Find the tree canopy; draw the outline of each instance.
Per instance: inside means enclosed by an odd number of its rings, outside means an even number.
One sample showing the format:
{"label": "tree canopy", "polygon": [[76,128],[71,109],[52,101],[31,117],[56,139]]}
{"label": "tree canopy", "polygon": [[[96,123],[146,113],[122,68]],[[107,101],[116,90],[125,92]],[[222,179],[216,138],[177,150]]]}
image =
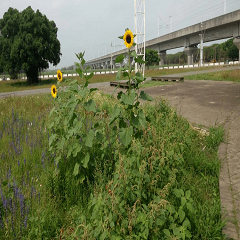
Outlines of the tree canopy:
{"label": "tree canopy", "polygon": [[58,29],[53,21],[49,21],[47,17],[38,10],[35,13],[30,6],[21,12],[20,13],[17,9],[9,8],[0,21],[0,27],[2,36],[0,36],[0,63],[5,71],[9,72],[12,78],[15,78],[17,73],[22,69],[24,70],[27,76],[27,80],[30,84],[38,82],[38,73],[40,69],[48,68],[50,63],[56,66],[60,61],[60,43],[57,37],[57,33]]}
{"label": "tree canopy", "polygon": [[145,57],[146,65],[149,66],[153,64],[159,63],[160,59],[158,55],[158,51],[150,49],[146,49],[145,52]]}

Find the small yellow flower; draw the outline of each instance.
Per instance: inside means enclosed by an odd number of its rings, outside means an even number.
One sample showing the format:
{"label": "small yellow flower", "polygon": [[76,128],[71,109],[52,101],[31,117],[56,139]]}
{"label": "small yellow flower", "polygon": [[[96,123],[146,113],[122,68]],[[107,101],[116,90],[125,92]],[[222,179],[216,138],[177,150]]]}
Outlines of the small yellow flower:
{"label": "small yellow flower", "polygon": [[62,81],[62,73],[59,69],[57,72],[57,77],[58,81]]}
{"label": "small yellow flower", "polygon": [[127,48],[131,48],[133,44],[134,35],[133,34],[131,31],[132,30],[127,30],[124,35],[123,37],[124,43],[125,44]]}
{"label": "small yellow flower", "polygon": [[55,85],[52,85],[51,88],[51,93],[54,98],[56,97],[57,93],[57,89]]}

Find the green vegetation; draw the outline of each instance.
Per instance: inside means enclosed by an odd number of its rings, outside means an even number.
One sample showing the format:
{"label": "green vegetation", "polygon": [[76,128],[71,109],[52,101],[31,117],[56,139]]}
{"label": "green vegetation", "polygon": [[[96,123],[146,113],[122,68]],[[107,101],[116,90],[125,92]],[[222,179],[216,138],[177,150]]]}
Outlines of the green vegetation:
{"label": "green vegetation", "polygon": [[146,65],[148,68],[149,70],[150,65],[154,65],[154,64],[158,66],[159,64],[160,59],[158,55],[158,51],[150,49],[146,49],[145,52],[145,57]]}
{"label": "green vegetation", "polygon": [[223,81],[227,81],[240,82],[240,69],[235,69],[237,70],[231,70],[219,72],[215,72],[211,73],[200,74],[188,76],[186,78],[190,80],[210,80]]}
{"label": "green vegetation", "polygon": [[82,79],[85,78],[85,83],[79,90],[77,81],[70,81],[70,87],[62,92],[59,87],[63,82],[58,82],[57,98],[53,99],[50,95],[9,98],[0,99],[0,176],[0,236],[6,239],[139,239],[225,239],[222,234],[221,207],[219,192],[219,176],[220,162],[217,156],[217,150],[224,134],[222,127],[211,127],[208,134],[204,135],[193,129],[189,123],[175,112],[163,99],[156,99],[153,104],[139,104],[139,99],[151,101],[151,97],[142,91],[138,94],[136,90],[144,79],[139,73],[131,77],[131,71],[126,72],[127,68],[120,69],[117,79],[121,77],[121,70],[128,79],[133,78],[137,85],[125,93],[119,93],[117,99],[88,87],[91,76],[84,76],[81,67],[84,63],[83,54],[78,54],[81,64],[77,70]]}
{"label": "green vegetation", "polygon": [[[116,164],[120,168],[114,175],[116,179],[118,173],[123,182],[114,186],[113,178],[109,177],[107,166],[111,165],[110,157],[98,161],[104,165],[105,171],[95,170],[96,183],[88,187],[89,191],[83,191],[70,171],[61,176],[55,174],[54,153],[48,153],[48,133],[46,123],[49,111],[53,104],[53,98],[47,95],[32,96],[0,99],[1,120],[0,125],[1,187],[4,198],[8,203],[11,195],[16,208],[16,215],[12,215],[10,207],[5,211],[0,199],[0,211],[4,213],[1,217],[0,235],[7,239],[13,239],[15,234],[17,239],[59,239],[60,235],[71,240],[75,234],[81,239],[91,239],[90,235],[98,230],[90,231],[90,222],[94,220],[95,224],[99,224],[100,229],[110,229],[110,224],[114,224],[115,214],[124,214],[126,210],[130,215],[126,216],[126,221],[131,220],[131,216],[139,218],[150,211],[149,215],[161,209],[161,205],[169,202],[176,210],[172,214],[173,218],[177,220],[181,199],[188,202],[190,197],[195,211],[191,215],[184,204],[183,209],[191,223],[192,239],[223,239],[221,232],[222,225],[218,183],[218,178],[220,163],[217,157],[217,147],[222,138],[223,133],[221,128],[210,128],[210,136],[202,136],[191,128],[188,122],[179,116],[162,100],[156,101],[154,105],[148,105],[143,108],[150,121],[144,131],[144,137],[133,144],[140,165],[135,165],[126,154],[120,154],[119,159]],[[149,198],[154,191],[158,191],[160,199],[156,199],[150,204],[146,205],[144,197],[134,205],[128,205],[129,209],[124,210],[126,206],[117,204],[124,192],[127,199],[134,201],[133,196],[140,190]],[[100,109],[105,110],[111,115],[115,100],[106,95],[102,95],[96,92],[95,99]],[[14,189],[23,194],[25,210],[21,218],[21,207],[19,198],[15,197]],[[142,174],[139,180],[143,187],[138,190],[138,174]],[[107,124],[108,118],[102,118],[102,124]],[[85,228],[87,236],[79,237]],[[95,215],[103,218],[104,223],[95,218]],[[175,188],[183,189],[183,192],[175,192]],[[113,150],[119,147],[112,143]],[[101,159],[101,155],[95,155],[96,159]],[[13,217],[15,225],[10,225]],[[161,220],[154,223],[161,225]],[[111,206],[115,208],[111,214]],[[90,191],[96,192],[91,196]],[[90,208],[83,208],[87,204]],[[146,220],[145,225],[151,223]],[[109,222],[112,216],[113,223]],[[114,191],[113,195],[109,194]],[[168,210],[163,214],[167,214]]]}
{"label": "green vegetation", "polygon": [[41,69],[45,69],[49,67],[49,63],[52,63],[55,67],[60,61],[60,43],[57,37],[57,32],[58,30],[54,21],[49,21],[46,16],[41,14],[37,9],[36,14],[30,6],[21,12],[20,13],[17,9],[9,8],[0,21],[0,27],[2,36],[0,36],[0,65],[5,67],[3,70],[10,74],[11,79],[16,79],[20,70],[23,69],[27,76],[27,82],[30,84],[38,82],[38,73]]}

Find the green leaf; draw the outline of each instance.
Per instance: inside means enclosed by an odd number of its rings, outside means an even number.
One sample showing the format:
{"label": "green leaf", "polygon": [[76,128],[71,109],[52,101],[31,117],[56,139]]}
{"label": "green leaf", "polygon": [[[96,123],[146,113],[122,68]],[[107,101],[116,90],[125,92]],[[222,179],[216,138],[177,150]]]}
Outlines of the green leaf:
{"label": "green leaf", "polygon": [[77,68],[76,71],[79,75],[81,79],[83,76],[83,71],[79,68]]}
{"label": "green leaf", "polygon": [[84,66],[85,62],[84,58],[82,58],[81,63],[82,66]]}
{"label": "green leaf", "polygon": [[73,146],[73,150],[72,153],[73,157],[76,157],[79,152],[81,151],[82,147],[80,144],[81,143],[76,142]]}
{"label": "green leaf", "polygon": [[139,72],[138,71],[135,75],[137,82],[140,83],[144,81],[144,79],[143,75]]}
{"label": "green leaf", "polygon": [[87,135],[86,139],[85,146],[92,147],[93,140],[94,136],[94,132],[91,128]]}
{"label": "green leaf", "polygon": [[122,68],[121,66],[118,70],[116,77],[117,80],[120,80],[122,72]]}
{"label": "green leaf", "polygon": [[180,218],[180,222],[182,222],[183,221],[185,217],[185,213],[182,208],[181,206],[178,211],[179,217]]}
{"label": "green leaf", "polygon": [[139,98],[146,101],[153,101],[154,99],[149,95],[143,91],[141,91],[140,94]]}
{"label": "green leaf", "polygon": [[143,109],[140,109],[138,112],[139,121],[142,126],[146,127],[146,119],[145,115],[143,111]]}
{"label": "green leaf", "polygon": [[134,61],[135,59],[135,62],[140,63],[146,63],[144,62],[146,61],[142,60],[143,56],[137,56],[139,57],[135,57]]}
{"label": "green leaf", "polygon": [[123,39],[123,36],[120,36],[117,38],[122,39]]}
{"label": "green leaf", "polygon": [[86,102],[83,104],[85,109],[87,110],[85,111],[91,112],[91,111],[95,113],[96,111],[96,104],[94,100],[91,99],[87,102]]}
{"label": "green leaf", "polygon": [[192,204],[188,202],[186,205],[187,209],[192,213],[193,212],[193,208]]}
{"label": "green leaf", "polygon": [[186,218],[183,223],[182,226],[186,228],[191,229],[191,225],[190,221]]}
{"label": "green leaf", "polygon": [[170,237],[171,235],[169,230],[168,229],[164,229],[163,232],[167,237]]}
{"label": "green leaf", "polygon": [[93,77],[94,73],[92,72],[88,75],[84,75],[84,77],[87,81],[88,80]]}
{"label": "green leaf", "polygon": [[121,54],[115,59],[115,63],[121,63],[124,59],[125,58],[123,54]]}
{"label": "green leaf", "polygon": [[187,190],[185,194],[186,198],[189,199],[191,195],[191,194],[190,190]]}
{"label": "green leaf", "polygon": [[119,116],[121,112],[117,104],[116,104],[113,110],[112,115],[110,119],[109,125],[110,124],[111,125]]}
{"label": "green leaf", "polygon": [[80,121],[78,120],[76,124],[73,124],[74,128],[73,129],[73,133],[78,134],[80,133],[83,125],[82,121]]}
{"label": "green leaf", "polygon": [[184,206],[185,205],[187,201],[185,197],[181,197],[181,206]]}
{"label": "green leaf", "polygon": [[60,141],[57,143],[57,147],[58,149],[63,150],[63,148],[65,143],[65,139],[66,138],[62,137],[61,141]]}
{"label": "green leaf", "polygon": [[120,139],[124,146],[128,146],[132,140],[133,127],[131,126],[128,128],[121,128],[119,134]]}
{"label": "green leaf", "polygon": [[88,151],[85,155],[85,156],[82,161],[83,167],[86,168],[88,167],[88,163],[90,159],[90,155]]}
{"label": "green leaf", "polygon": [[77,163],[76,162],[73,173],[74,176],[78,175],[79,171],[79,164]]}
{"label": "green leaf", "polygon": [[49,138],[49,146],[51,146],[54,141],[57,137],[57,135],[56,134],[52,134]]}
{"label": "green leaf", "polygon": [[82,90],[81,88],[78,92],[78,96],[79,95],[84,98],[85,98],[85,97],[87,94],[89,90],[87,89],[89,88],[83,88]]}
{"label": "green leaf", "polygon": [[135,58],[136,56],[137,58],[137,55],[135,51],[132,51],[131,54],[131,56]]}
{"label": "green leaf", "polygon": [[55,107],[53,107],[50,112],[49,118],[55,111]]}
{"label": "green leaf", "polygon": [[124,104],[129,105],[133,105],[135,101],[136,94],[134,89],[132,89],[129,95],[124,93],[123,92],[122,97],[121,99]]}

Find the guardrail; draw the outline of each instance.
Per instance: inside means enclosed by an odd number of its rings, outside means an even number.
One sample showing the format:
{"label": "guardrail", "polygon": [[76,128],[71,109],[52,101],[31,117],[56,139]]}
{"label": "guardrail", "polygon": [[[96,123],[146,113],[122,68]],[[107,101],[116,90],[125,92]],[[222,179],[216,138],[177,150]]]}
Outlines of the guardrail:
{"label": "guardrail", "polygon": [[[204,63],[202,67],[222,66],[229,65],[235,65],[240,64],[240,61],[229,61],[228,64],[224,63],[225,62],[211,63]],[[201,67],[200,64],[195,64],[191,65],[184,65],[164,67],[160,67],[157,69],[175,69],[192,68],[196,68]],[[119,72],[117,71],[100,71],[98,72],[94,72],[95,75],[106,74],[113,74]],[[40,78],[42,79],[57,78],[57,75],[51,75],[45,74],[47,75],[41,75]],[[66,77],[79,76],[79,74],[75,73],[71,74],[63,74],[63,77]],[[7,79],[0,78],[0,81],[5,80],[10,80],[10,78],[5,78]],[[25,77],[20,78],[24,80],[28,79]],[[88,76],[91,73],[87,73]]]}

